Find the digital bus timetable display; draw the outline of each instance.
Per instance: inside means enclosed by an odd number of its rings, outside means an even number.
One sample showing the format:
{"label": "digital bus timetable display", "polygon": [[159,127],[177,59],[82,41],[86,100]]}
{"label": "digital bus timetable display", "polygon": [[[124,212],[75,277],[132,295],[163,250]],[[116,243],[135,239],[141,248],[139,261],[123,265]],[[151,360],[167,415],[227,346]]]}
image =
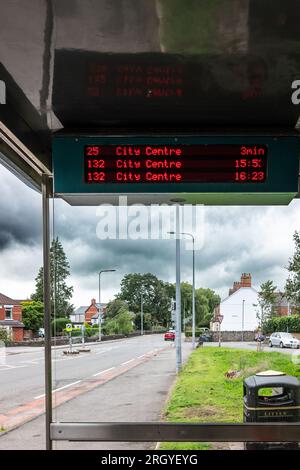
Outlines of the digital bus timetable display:
{"label": "digital bus timetable display", "polygon": [[287,204],[298,194],[298,186],[300,139],[298,135],[278,134],[217,134],[212,132],[207,134],[189,134],[149,132],[142,134],[132,130],[126,134],[121,129],[119,134],[111,134],[109,130],[101,132],[69,133],[60,130],[53,136],[52,147],[54,183],[54,194],[74,205],[120,204],[120,196],[126,196],[126,201],[122,198],[122,204],[173,204],[177,202],[188,204],[227,205],[259,205]]}
{"label": "digital bus timetable display", "polygon": [[267,165],[268,147],[264,145],[95,145],[84,146],[84,175],[86,184],[126,183],[265,183],[267,176]]}

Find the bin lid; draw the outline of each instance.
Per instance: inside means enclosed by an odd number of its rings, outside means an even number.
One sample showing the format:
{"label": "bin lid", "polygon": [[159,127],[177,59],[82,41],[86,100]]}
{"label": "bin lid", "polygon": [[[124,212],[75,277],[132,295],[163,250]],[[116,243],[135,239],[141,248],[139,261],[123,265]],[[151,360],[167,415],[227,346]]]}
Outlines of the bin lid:
{"label": "bin lid", "polygon": [[300,388],[300,382],[296,377],[283,374],[284,375],[260,375],[256,374],[245,379],[244,384],[247,388],[251,388],[274,387],[281,387]]}
{"label": "bin lid", "polygon": [[287,375],[284,372],[271,370],[269,370],[265,371],[259,372],[254,375],[259,376],[266,377],[273,376],[280,376]]}

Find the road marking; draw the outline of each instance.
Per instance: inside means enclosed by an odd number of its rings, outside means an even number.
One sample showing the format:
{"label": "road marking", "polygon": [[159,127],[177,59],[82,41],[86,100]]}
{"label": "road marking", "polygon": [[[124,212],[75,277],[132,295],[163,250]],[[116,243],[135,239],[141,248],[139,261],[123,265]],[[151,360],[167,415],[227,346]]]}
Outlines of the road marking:
{"label": "road marking", "polygon": [[[0,367],[0,371],[5,371],[14,370],[20,368],[29,367],[25,365],[21,365],[17,366],[19,365],[14,366],[6,365],[1,365]],[[2,367],[6,367],[7,368],[2,368]]]}
{"label": "road marking", "polygon": [[[78,381],[71,383],[59,388],[52,391],[52,393],[55,393],[62,390],[72,386],[81,382],[82,382],[82,380],[78,380]],[[40,395],[36,397],[33,398],[35,399],[39,399],[45,397],[45,394],[41,394],[43,395]]]}
{"label": "road marking", "polygon": [[110,351],[114,348],[109,348],[96,352],[96,354],[102,354],[106,352]]}
{"label": "road marking", "polygon": [[40,363],[36,361],[35,361],[20,361],[20,364],[35,364],[36,365]]}
{"label": "road marking", "polygon": [[134,358],[132,359],[122,363],[121,365],[125,365],[134,361],[135,359]]}
{"label": "road marking", "polygon": [[112,367],[108,369],[102,371],[92,375],[95,377],[98,376],[112,370],[116,368],[115,366],[113,367]]}

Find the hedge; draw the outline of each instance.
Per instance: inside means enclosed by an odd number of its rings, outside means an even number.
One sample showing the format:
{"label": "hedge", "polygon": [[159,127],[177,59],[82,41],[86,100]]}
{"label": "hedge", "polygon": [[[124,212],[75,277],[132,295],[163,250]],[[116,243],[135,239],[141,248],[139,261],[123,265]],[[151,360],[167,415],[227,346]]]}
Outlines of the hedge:
{"label": "hedge", "polygon": [[299,333],[300,331],[300,315],[290,315],[292,316],[274,317],[272,318],[266,322],[263,328],[264,333],[283,332]]}
{"label": "hedge", "polygon": [[[195,336],[198,337],[206,333],[208,333],[208,331],[204,331],[200,329],[195,329]],[[185,336],[188,337],[192,337],[192,330],[190,329],[186,329],[185,332]]]}

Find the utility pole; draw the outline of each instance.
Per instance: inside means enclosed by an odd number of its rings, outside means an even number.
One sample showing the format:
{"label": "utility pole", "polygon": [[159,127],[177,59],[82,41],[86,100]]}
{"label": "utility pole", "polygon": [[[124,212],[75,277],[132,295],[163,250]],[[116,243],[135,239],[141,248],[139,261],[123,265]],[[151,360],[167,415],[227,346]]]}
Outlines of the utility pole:
{"label": "utility pole", "polygon": [[145,334],[144,333],[144,326],[143,311],[143,293],[141,293],[141,335]]}
{"label": "utility pole", "polygon": [[245,300],[243,300],[242,303],[242,342],[244,342],[244,310]]}
{"label": "utility pole", "polygon": [[176,206],[176,333],[175,337],[176,349],[176,372],[178,373],[182,366],[181,334],[181,287],[180,258],[180,207],[178,203]]}

